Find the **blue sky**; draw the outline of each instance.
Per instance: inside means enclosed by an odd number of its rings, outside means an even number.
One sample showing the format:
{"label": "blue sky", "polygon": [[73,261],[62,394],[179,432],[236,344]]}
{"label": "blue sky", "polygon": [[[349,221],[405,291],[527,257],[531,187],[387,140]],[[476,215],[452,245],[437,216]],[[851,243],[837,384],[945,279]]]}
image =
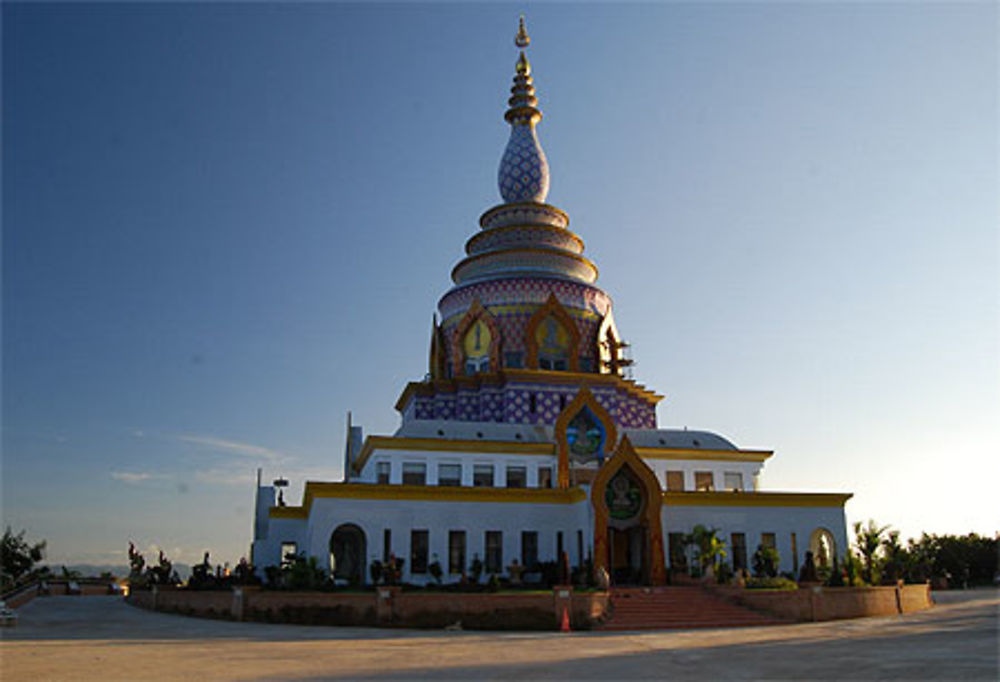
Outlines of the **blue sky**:
{"label": "blue sky", "polygon": [[[512,41],[520,5],[175,4],[3,4],[3,522],[48,540],[52,562],[123,561],[127,541],[166,548],[174,560],[236,560],[249,546],[254,469],[291,478],[294,500],[304,478],[339,478],[347,410],[371,433],[391,433],[398,424],[392,405],[405,384],[425,374],[431,315],[481,211],[499,202],[495,174],[509,128],[501,121],[516,55]],[[769,489],[854,491],[848,520],[875,518],[904,532],[995,532],[1000,378],[998,343],[998,8],[985,3],[540,4],[527,7],[534,73],[545,118],[538,129],[554,173],[549,201],[568,212],[614,301],[618,327],[633,344],[637,379],[668,396],[659,411],[661,425],[713,429],[745,447],[776,449],[762,480]]]}

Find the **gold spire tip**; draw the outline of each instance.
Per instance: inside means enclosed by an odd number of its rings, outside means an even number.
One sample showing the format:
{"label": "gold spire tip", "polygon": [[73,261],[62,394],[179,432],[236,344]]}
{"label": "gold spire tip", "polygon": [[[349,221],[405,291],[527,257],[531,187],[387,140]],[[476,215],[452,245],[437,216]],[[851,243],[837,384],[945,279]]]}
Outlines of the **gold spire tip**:
{"label": "gold spire tip", "polygon": [[515,45],[519,48],[527,48],[530,44],[530,37],[526,31],[524,14],[519,16],[519,27],[515,39]]}

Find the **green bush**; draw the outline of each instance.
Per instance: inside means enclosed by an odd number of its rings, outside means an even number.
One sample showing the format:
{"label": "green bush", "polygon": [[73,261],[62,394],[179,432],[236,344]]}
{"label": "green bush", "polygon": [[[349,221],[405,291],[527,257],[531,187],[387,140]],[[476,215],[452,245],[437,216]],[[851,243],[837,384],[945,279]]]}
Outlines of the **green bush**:
{"label": "green bush", "polygon": [[776,577],[778,567],[780,563],[780,557],[778,552],[775,548],[761,544],[754,553],[752,559],[753,572],[755,577]]}
{"label": "green bush", "polygon": [[752,577],[746,580],[746,588],[751,589],[788,590],[798,590],[798,585],[793,581],[783,577]]}

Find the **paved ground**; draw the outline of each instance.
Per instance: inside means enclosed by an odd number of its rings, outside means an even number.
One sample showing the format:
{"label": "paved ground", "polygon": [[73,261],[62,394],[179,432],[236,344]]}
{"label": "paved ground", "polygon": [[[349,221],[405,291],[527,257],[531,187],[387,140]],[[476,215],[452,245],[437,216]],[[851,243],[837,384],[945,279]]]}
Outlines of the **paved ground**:
{"label": "paved ground", "polygon": [[805,679],[1000,680],[997,625],[1000,612],[1000,593],[993,589],[937,594],[939,604],[931,611],[904,616],[785,626],[648,633],[487,633],[288,626],[213,621],[141,611],[114,597],[53,597],[37,599],[20,609],[20,625],[0,630],[0,677],[4,680],[276,679],[289,680],[351,679],[356,680],[407,679],[483,680],[488,679],[656,679],[689,680]]}

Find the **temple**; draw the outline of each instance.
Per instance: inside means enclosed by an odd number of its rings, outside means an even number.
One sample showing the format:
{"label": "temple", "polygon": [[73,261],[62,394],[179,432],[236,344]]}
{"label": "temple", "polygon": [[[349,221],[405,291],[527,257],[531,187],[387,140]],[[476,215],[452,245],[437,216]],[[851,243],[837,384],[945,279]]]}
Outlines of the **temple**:
{"label": "temple", "polygon": [[365,435],[349,422],[342,482],[306,481],[300,504],[286,505],[277,486],[257,483],[252,558],[257,568],[280,564],[289,553],[316,556],[338,582],[370,583],[369,563],[403,558],[403,581],[422,585],[430,580],[429,566],[438,561],[447,583],[460,579],[478,559],[487,574],[509,575],[512,566],[527,572],[567,555],[571,566],[605,570],[614,584],[662,584],[692,566],[685,538],[698,525],[718,529],[732,568],[747,568],[748,558],[760,544],[778,549],[781,570],[797,572],[808,550],[821,562],[847,549],[844,505],[851,494],[762,491],[760,474],[773,451],[738,447],[724,437],[707,431],[659,427],[656,408],[662,396],[632,379],[627,347],[614,321],[611,298],[597,284],[598,272],[564,211],[546,203],[551,172],[537,132],[542,116],[526,51],[530,42],[522,20],[514,43],[520,49],[505,117],[511,135],[500,160],[498,183],[502,203],[485,211],[451,275],[453,286],[441,297],[431,332],[427,378],[406,385],[395,404],[402,421],[394,435]]}

